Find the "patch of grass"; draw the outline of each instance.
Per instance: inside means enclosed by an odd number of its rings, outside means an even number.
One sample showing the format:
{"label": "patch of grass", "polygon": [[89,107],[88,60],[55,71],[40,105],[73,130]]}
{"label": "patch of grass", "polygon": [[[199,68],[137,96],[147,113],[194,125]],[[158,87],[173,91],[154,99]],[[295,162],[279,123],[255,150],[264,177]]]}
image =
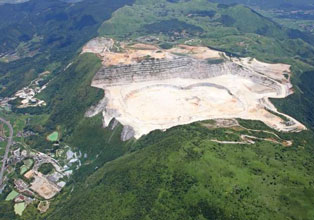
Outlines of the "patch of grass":
{"label": "patch of grass", "polygon": [[26,205],[23,201],[22,203],[16,203],[14,206],[14,210],[16,214],[21,216],[26,207]]}
{"label": "patch of grass", "polygon": [[59,133],[56,131],[54,131],[54,132],[47,136],[47,139],[50,141],[54,142],[58,140],[59,138]]}
{"label": "patch of grass", "polygon": [[223,59],[208,59],[206,60],[208,64],[220,64],[225,62],[225,60]]}
{"label": "patch of grass", "polygon": [[8,195],[5,200],[8,201],[12,200],[17,196],[20,194],[14,190],[12,190]]}
{"label": "patch of grass", "polygon": [[174,44],[166,43],[166,42],[159,45],[161,47],[159,48],[166,49],[170,49],[174,46],[172,45]]}

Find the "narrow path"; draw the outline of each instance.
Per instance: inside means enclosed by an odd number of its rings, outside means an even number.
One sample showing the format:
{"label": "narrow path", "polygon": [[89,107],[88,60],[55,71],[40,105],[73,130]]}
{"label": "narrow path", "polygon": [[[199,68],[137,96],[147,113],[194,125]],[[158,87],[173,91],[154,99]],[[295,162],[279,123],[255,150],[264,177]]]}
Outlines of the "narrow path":
{"label": "narrow path", "polygon": [[13,132],[13,128],[9,121],[7,121],[4,119],[0,117],[0,121],[5,124],[9,127],[9,134],[10,132],[8,139],[6,147],[4,156],[2,161],[2,165],[0,173],[0,187],[2,187],[3,181],[3,177],[5,170],[6,163],[7,161],[10,148],[11,144],[12,146]]}
{"label": "narrow path", "polygon": [[[240,135],[240,139],[243,141],[222,141],[215,139],[213,139],[210,141],[222,144],[247,144],[245,145],[255,144],[255,141],[253,140],[259,140],[266,141],[278,144],[285,145],[282,143],[278,142],[278,141],[267,138],[259,138],[254,136],[246,135]],[[285,146],[290,146],[292,145],[292,141],[290,144],[288,140],[287,143],[288,145]]]}

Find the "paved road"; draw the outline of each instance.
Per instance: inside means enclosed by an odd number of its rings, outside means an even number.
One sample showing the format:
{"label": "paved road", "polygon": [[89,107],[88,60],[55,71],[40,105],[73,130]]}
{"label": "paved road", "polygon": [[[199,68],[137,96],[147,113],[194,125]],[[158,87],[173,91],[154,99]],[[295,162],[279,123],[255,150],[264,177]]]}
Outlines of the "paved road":
{"label": "paved road", "polygon": [[10,132],[6,147],[5,152],[2,163],[2,165],[0,173],[0,187],[2,187],[3,181],[3,177],[5,170],[5,166],[7,161],[10,148],[11,144],[12,146],[13,132],[13,128],[9,121],[7,121],[4,119],[0,117],[0,122],[4,123],[5,124],[9,127],[9,134]]}

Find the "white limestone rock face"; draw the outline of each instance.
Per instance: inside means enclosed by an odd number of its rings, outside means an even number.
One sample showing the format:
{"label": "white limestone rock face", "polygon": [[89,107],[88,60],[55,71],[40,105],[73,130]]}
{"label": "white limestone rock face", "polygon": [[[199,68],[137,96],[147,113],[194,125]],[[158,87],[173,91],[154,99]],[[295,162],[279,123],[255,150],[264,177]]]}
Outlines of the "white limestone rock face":
{"label": "white limestone rock face", "polygon": [[129,140],[135,136],[135,132],[133,128],[131,126],[127,125],[125,127],[124,125],[121,135],[121,139],[122,141],[126,141]]}
{"label": "white limestone rock face", "polygon": [[102,37],[97,37],[90,41],[83,47],[82,52],[83,53],[90,53],[101,54],[107,52],[109,52],[112,47],[113,47],[114,43],[115,42],[111,39],[106,38]]}
{"label": "white limestone rock face", "polygon": [[101,100],[97,105],[90,107],[90,109],[85,113],[85,117],[92,117],[102,112],[106,106],[107,102],[107,99],[105,98]]}
{"label": "white limestone rock face", "polygon": [[[110,120],[115,119],[124,126],[121,139],[125,141],[133,137],[138,138],[156,129],[165,130],[174,126],[181,125],[203,120],[222,118],[238,118],[262,121],[269,126],[280,131],[286,132],[291,131],[297,132],[306,129],[304,125],[287,115],[278,112],[274,105],[267,98],[284,98],[293,92],[290,80],[290,66],[285,64],[267,64],[251,58],[232,58],[223,53],[203,47],[180,45],[174,48],[167,50],[160,49],[154,45],[140,44],[128,45],[121,42],[123,52],[114,52],[110,51],[111,40],[97,40],[87,44],[85,51],[93,51],[103,59],[103,67],[96,73],[91,86],[104,89],[104,98],[97,105],[90,108],[85,116],[90,117],[102,112],[105,127],[109,126]],[[269,110],[283,116],[285,120],[267,110]]]}

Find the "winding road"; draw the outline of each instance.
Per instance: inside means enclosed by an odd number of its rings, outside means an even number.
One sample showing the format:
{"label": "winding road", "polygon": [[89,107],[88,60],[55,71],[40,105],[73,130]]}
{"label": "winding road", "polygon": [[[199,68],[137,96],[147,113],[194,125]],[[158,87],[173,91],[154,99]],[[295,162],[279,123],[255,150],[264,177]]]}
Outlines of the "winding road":
{"label": "winding road", "polygon": [[5,166],[7,161],[10,148],[11,144],[12,146],[13,132],[13,128],[9,121],[7,121],[4,119],[0,117],[0,122],[4,123],[5,124],[9,127],[9,135],[6,147],[5,152],[2,163],[2,165],[0,173],[0,188],[2,187],[3,181],[3,177],[5,170]]}

